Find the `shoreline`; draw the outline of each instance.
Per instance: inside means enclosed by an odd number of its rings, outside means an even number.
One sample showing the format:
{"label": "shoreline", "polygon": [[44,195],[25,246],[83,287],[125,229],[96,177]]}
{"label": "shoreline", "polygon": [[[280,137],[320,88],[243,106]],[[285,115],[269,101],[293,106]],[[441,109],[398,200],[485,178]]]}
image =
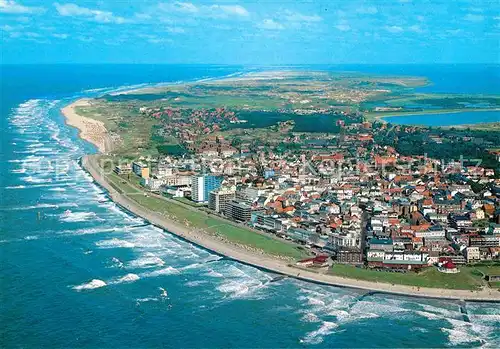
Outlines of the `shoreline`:
{"label": "shoreline", "polygon": [[81,115],[76,112],[76,107],[84,107],[90,105],[90,98],[82,98],[75,101],[61,109],[61,112],[65,118],[65,123],[68,125],[78,129],[78,136],[82,139],[94,145],[100,153],[106,153],[112,149],[110,137],[105,127],[103,122],[90,118]]}
{"label": "shoreline", "polygon": [[173,235],[219,255],[262,270],[290,277],[304,281],[331,286],[362,290],[368,293],[381,293],[406,296],[453,300],[460,300],[494,302],[500,302],[500,292],[492,289],[485,289],[478,291],[417,287],[402,285],[372,282],[361,280],[351,279],[325,274],[321,274],[291,266],[287,262],[265,255],[252,253],[235,245],[225,243],[209,235],[198,232],[171,220],[156,212],[150,211],[142,207],[124,194],[118,192],[105,178],[97,162],[95,155],[86,155],[81,158],[81,167],[89,173],[97,184],[106,190],[111,200],[126,210]]}

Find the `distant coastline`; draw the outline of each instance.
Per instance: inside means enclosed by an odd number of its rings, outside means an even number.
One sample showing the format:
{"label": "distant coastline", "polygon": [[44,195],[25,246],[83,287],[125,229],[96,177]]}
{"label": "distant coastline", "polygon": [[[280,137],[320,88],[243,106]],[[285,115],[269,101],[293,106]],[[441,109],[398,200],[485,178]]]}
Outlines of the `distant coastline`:
{"label": "distant coastline", "polygon": [[[475,109],[471,108],[471,109],[439,109],[419,111],[410,111],[405,113],[399,112],[395,112],[383,113],[385,112],[378,113],[372,112],[367,115],[369,119],[381,121],[385,123],[389,123],[385,118],[394,117],[403,117],[418,116],[429,115],[452,114],[458,113],[477,112],[491,112],[500,111],[500,108],[481,108]],[[460,127],[474,125],[476,125],[472,123],[467,124],[461,124],[446,126],[449,127]],[[484,125],[490,124],[489,122],[487,123],[481,123]],[[420,124],[416,126],[421,126]]]}

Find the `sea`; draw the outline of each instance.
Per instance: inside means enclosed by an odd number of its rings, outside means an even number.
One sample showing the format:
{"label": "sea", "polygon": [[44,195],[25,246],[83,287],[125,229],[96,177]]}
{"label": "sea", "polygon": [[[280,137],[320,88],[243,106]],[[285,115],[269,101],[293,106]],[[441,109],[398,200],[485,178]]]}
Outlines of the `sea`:
{"label": "sea", "polygon": [[[322,285],[289,279],[272,282],[275,275],[228,259],[178,238],[123,210],[112,202],[107,195],[77,163],[82,155],[97,151],[94,147],[78,138],[76,129],[66,126],[59,109],[78,98],[153,84],[221,77],[256,68],[233,66],[133,65],[51,65],[5,66],[1,68],[0,144],[0,348],[145,348],[156,347],[189,348],[243,347],[248,348],[401,347],[410,348],[453,347],[500,347],[500,304],[472,302],[462,304],[468,313],[469,321],[462,316],[459,302],[397,296]],[[467,66],[464,74],[459,66],[446,68],[445,86],[454,86],[448,79],[457,79],[455,85],[464,90],[463,82],[469,81],[471,67]],[[487,92],[488,86],[476,83],[492,77],[488,69],[477,65],[471,92]],[[386,73],[389,67],[362,66],[358,69]],[[421,70],[425,73],[425,67],[397,67],[393,70]],[[352,66],[327,68],[355,70]],[[439,69],[430,68],[433,74],[439,74]]]}

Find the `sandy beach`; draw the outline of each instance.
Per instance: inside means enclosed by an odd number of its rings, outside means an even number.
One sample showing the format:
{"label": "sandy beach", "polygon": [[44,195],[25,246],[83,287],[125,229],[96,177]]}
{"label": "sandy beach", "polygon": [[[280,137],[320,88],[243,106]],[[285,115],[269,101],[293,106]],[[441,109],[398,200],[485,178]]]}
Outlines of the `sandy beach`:
{"label": "sandy beach", "polygon": [[109,139],[109,136],[103,122],[82,116],[76,113],[75,108],[89,106],[91,101],[88,99],[80,99],[60,110],[65,117],[67,124],[76,128],[79,130],[79,136],[83,139],[95,145],[98,149],[100,153],[108,153],[111,149],[111,143]]}
{"label": "sandy beach", "polygon": [[112,200],[132,213],[145,219],[151,223],[166,230],[171,233],[195,244],[219,254],[249,265],[280,274],[307,281],[336,286],[360,289],[370,292],[377,292],[411,296],[448,299],[461,300],[490,301],[500,301],[500,292],[490,289],[485,289],[478,291],[459,290],[432,288],[419,288],[402,285],[395,285],[384,283],[377,283],[334,276],[297,268],[291,265],[286,261],[249,251],[239,246],[221,241],[215,237],[198,231],[171,220],[159,213],[151,211],[141,206],[126,195],[118,192],[107,182],[97,162],[96,156],[89,155],[82,158],[82,165],[100,186],[107,190]]}

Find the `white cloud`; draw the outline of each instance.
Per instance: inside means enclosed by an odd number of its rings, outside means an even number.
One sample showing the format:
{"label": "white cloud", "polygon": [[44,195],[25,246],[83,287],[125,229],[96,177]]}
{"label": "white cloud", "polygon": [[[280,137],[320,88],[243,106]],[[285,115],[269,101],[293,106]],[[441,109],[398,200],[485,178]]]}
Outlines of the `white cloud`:
{"label": "white cloud", "polygon": [[74,17],[81,17],[92,20],[102,23],[111,23],[122,24],[128,21],[124,18],[119,16],[115,16],[112,12],[92,9],[81,7],[75,4],[69,3],[64,4],[54,3],[57,11],[61,16]]}
{"label": "white cloud", "polygon": [[0,0],[0,13],[22,14],[33,13],[38,13],[43,12],[46,10],[45,9],[38,7],[31,7],[22,5],[12,0]]}
{"label": "white cloud", "polygon": [[4,25],[0,27],[0,30],[5,31],[14,31],[15,29],[15,27],[8,25]]}
{"label": "white cloud", "polygon": [[179,27],[169,27],[165,28],[166,31],[170,33],[185,33],[185,30],[183,28]]}
{"label": "white cloud", "polygon": [[148,42],[153,44],[172,43],[173,43],[173,40],[166,38],[159,37],[155,35],[147,34],[138,34],[138,38],[139,37],[146,40]]}
{"label": "white cloud", "polygon": [[307,15],[296,12],[288,11],[288,9],[285,13],[285,17],[288,21],[295,22],[318,22],[322,20],[322,17],[321,17],[317,15]]}
{"label": "white cloud", "polygon": [[60,39],[66,39],[70,36],[67,34],[61,33],[63,34],[57,33],[52,34],[53,37]]}
{"label": "white cloud", "polygon": [[224,18],[231,16],[242,17],[247,17],[250,15],[246,8],[240,5],[198,5],[188,2],[175,2],[173,3],[163,3],[159,4],[159,9],[169,14],[174,13],[181,13],[190,14],[193,16],[201,17]]}
{"label": "white cloud", "polygon": [[177,11],[181,12],[185,12],[194,13],[199,11],[199,8],[195,5],[191,3],[183,2],[175,2],[173,5],[173,6]]}
{"label": "white cloud", "polygon": [[378,13],[378,11],[376,7],[372,6],[368,6],[366,7],[360,7],[356,9],[356,12],[362,14],[367,14],[372,15]]}
{"label": "white cloud", "polygon": [[403,28],[402,28],[399,26],[387,26],[383,27],[389,32],[394,33],[399,33],[403,32]]}
{"label": "white cloud", "polygon": [[335,28],[341,31],[349,31],[351,28],[348,24],[344,23],[340,23],[335,26]]}
{"label": "white cloud", "polygon": [[242,16],[244,17],[249,16],[249,12],[243,7],[239,5],[213,5],[212,4],[211,9],[215,11],[220,11],[225,14],[232,15]]}
{"label": "white cloud", "polygon": [[79,36],[78,35],[77,40],[84,42],[90,42],[94,41],[94,38],[86,36]]}
{"label": "white cloud", "polygon": [[408,28],[408,29],[413,32],[417,33],[421,33],[423,32],[422,28],[418,25],[413,25]]}
{"label": "white cloud", "polygon": [[145,13],[137,13],[134,15],[135,19],[140,20],[149,20],[153,17],[149,14]]}
{"label": "white cloud", "polygon": [[284,29],[284,27],[281,23],[277,22],[272,19],[265,19],[256,26],[259,28],[269,30],[280,30]]}
{"label": "white cloud", "polygon": [[446,30],[447,33],[451,35],[457,35],[462,33],[464,31],[461,29],[453,29],[449,30]]}
{"label": "white cloud", "polygon": [[464,18],[464,20],[469,21],[476,22],[483,21],[484,17],[483,15],[474,14],[468,13]]}

